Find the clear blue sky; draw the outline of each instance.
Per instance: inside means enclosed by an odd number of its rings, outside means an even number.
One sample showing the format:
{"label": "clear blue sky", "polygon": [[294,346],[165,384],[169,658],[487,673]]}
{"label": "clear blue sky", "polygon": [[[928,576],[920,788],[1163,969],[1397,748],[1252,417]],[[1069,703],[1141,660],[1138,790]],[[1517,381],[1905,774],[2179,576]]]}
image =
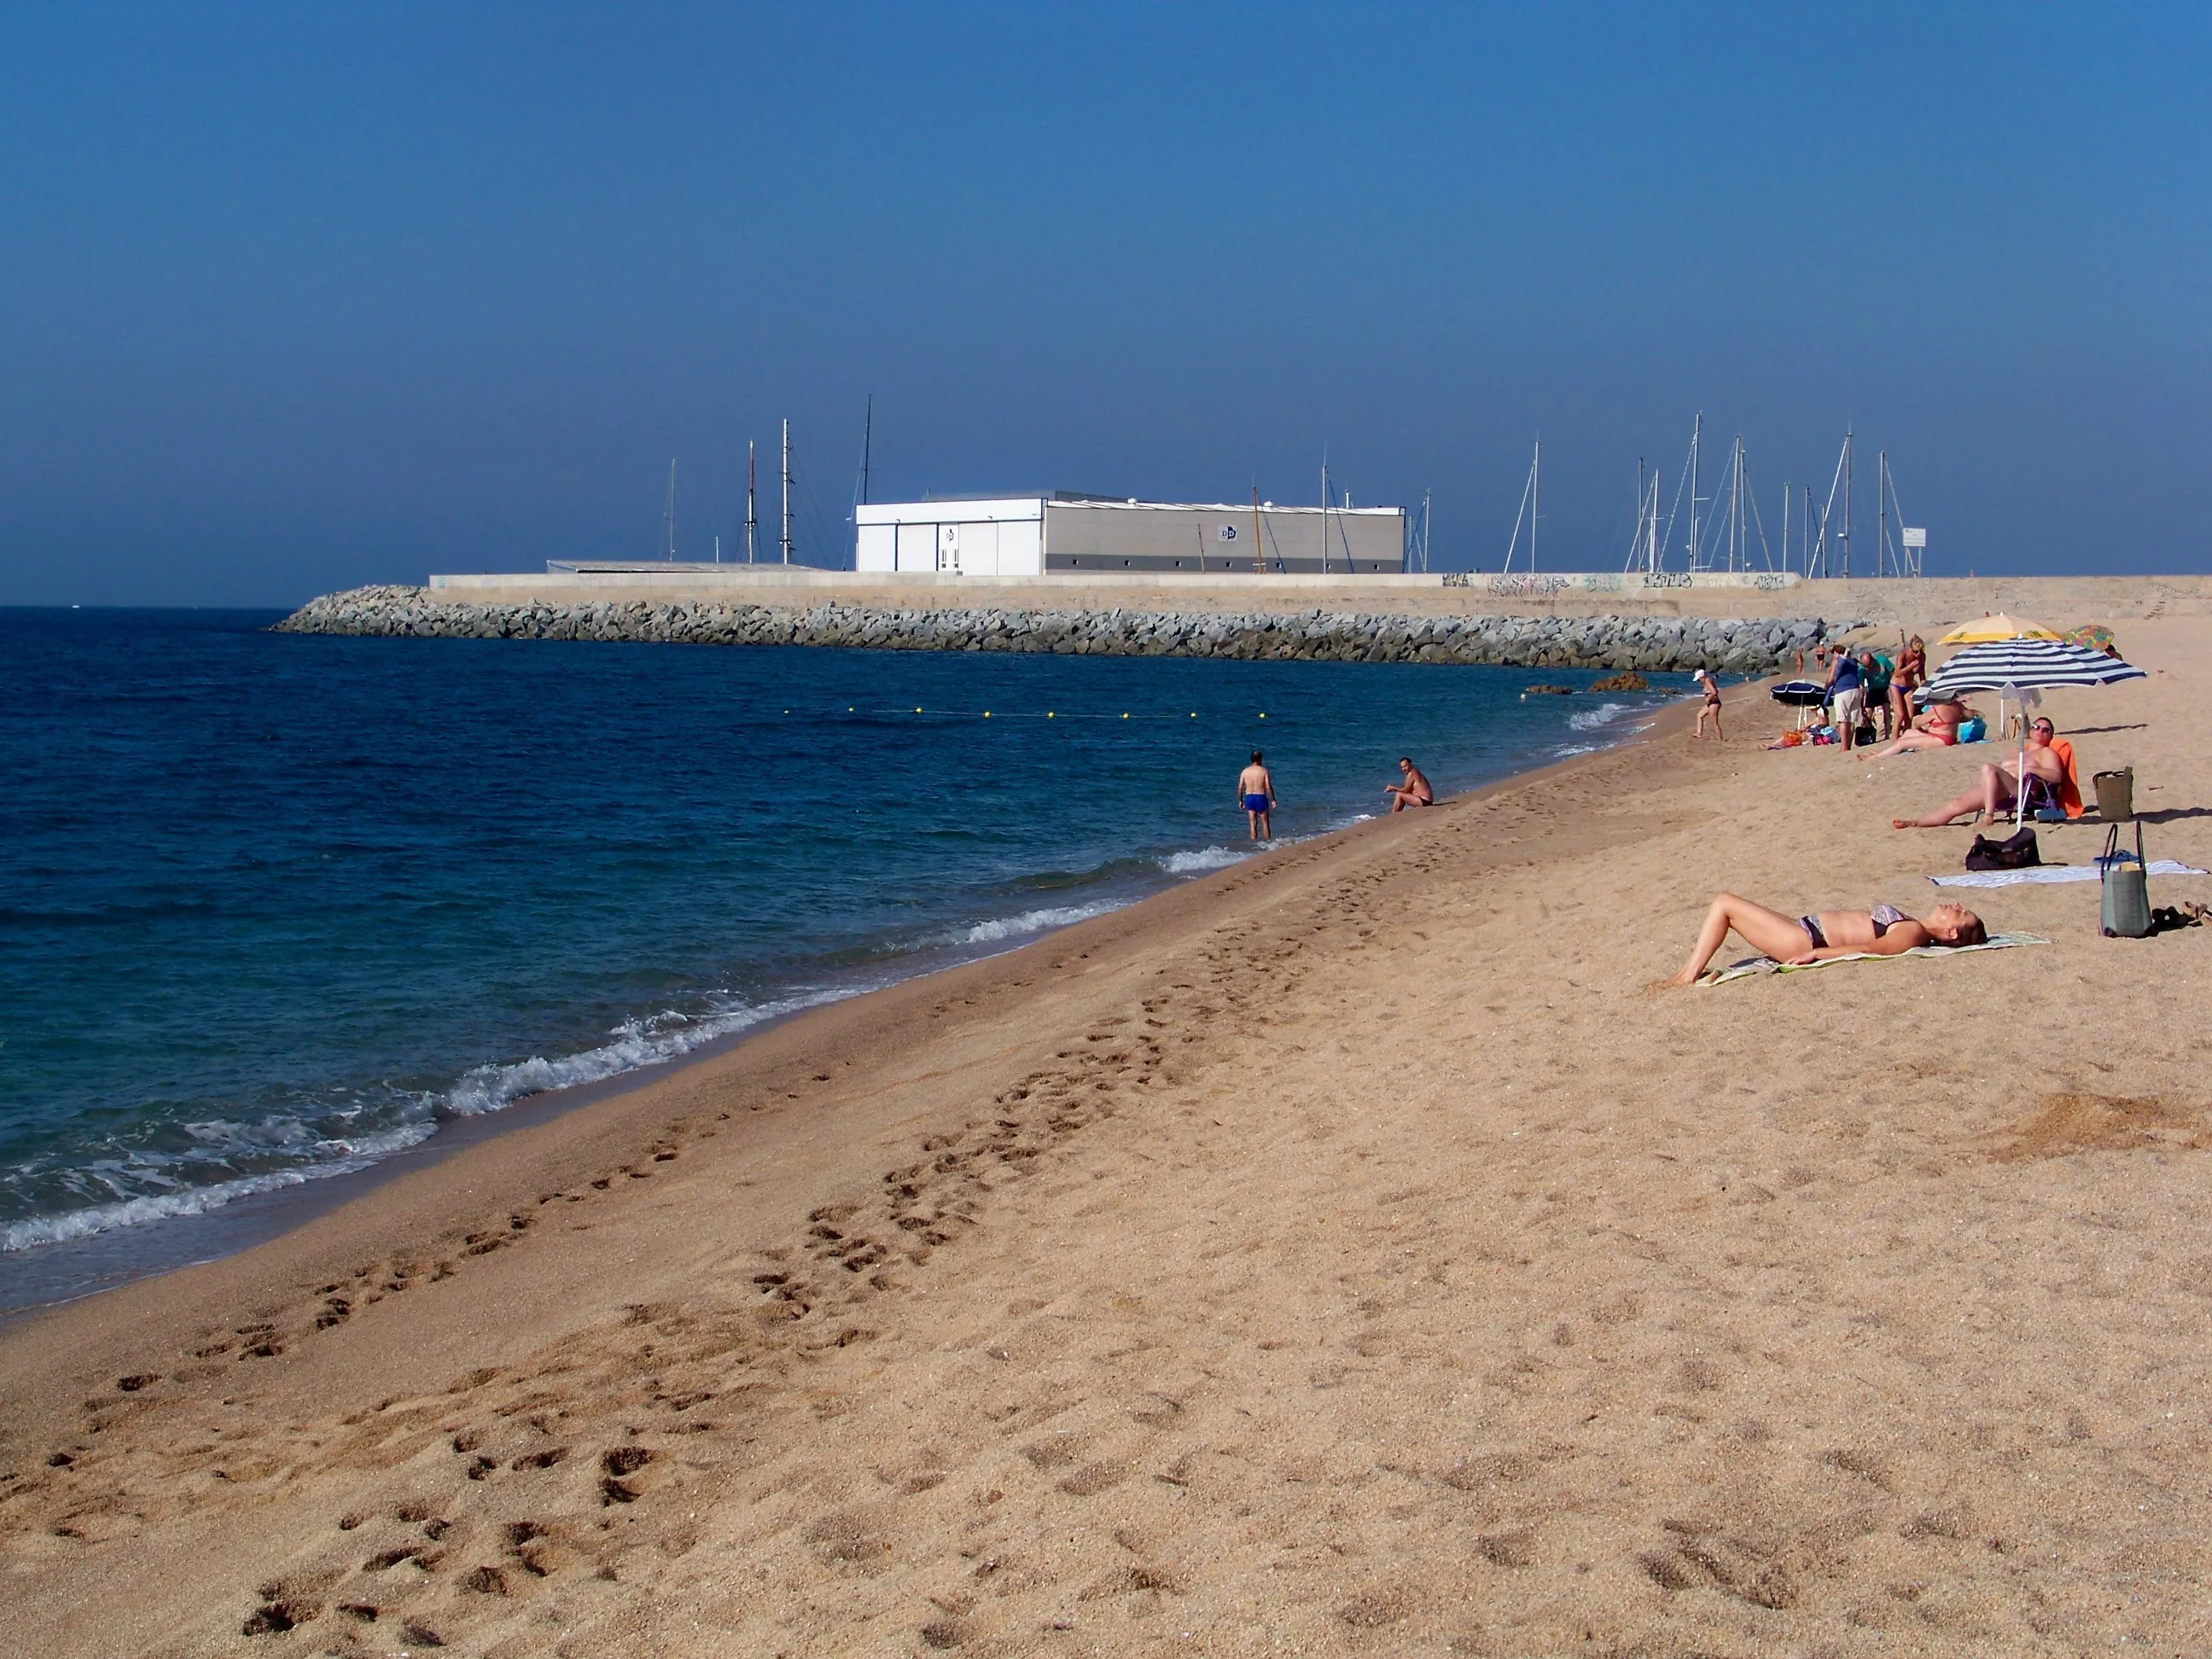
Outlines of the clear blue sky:
{"label": "clear blue sky", "polygon": [[0,19],[0,603],[291,603],[336,585],[654,551],[667,459],[681,459],[684,553],[702,558],[740,517],[744,446],[793,422],[807,556],[844,560],[864,399],[876,397],[875,495],[1037,486],[1185,499],[1315,499],[1322,447],[1358,502],[1437,500],[1438,563],[1497,566],[1536,434],[1544,440],[1547,568],[1619,568],[1642,454],[1676,475],[1696,410],[1720,450],[1741,431],[1771,535],[1784,479],[1825,489],[1846,420],[1860,433],[1859,514],[1871,526],[1875,450],[1888,447],[1908,519],[1931,528],[1930,572],[2212,569],[2212,13],[2198,7],[1054,6],[11,6]]}

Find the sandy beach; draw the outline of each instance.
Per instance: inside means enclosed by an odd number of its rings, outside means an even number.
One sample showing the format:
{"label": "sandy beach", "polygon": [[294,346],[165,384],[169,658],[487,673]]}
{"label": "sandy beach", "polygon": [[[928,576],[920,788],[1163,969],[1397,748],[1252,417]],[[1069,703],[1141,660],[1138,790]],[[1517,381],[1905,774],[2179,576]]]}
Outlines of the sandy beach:
{"label": "sandy beach", "polygon": [[[1796,911],[1887,902],[1924,912],[1973,832],[1890,830],[1961,789],[1996,745],[1874,761],[1836,750],[1764,751],[1783,719],[1759,695],[1730,691],[1728,743],[1695,743],[1680,708],[1644,741],[1267,856],[1000,957],[813,1012],[642,1088],[465,1149],[264,1246],[22,1321],[0,1337],[0,1650],[46,1654],[2047,1654],[2212,1647],[2205,1322],[2212,1309],[2209,927],[2131,941],[2099,938],[2094,883],[1967,894],[1992,927],[2042,934],[2047,945],[1660,991],[1719,888]],[[2132,763],[2152,855],[2212,866],[2212,619],[2184,615],[2118,625],[2147,680],[2045,699],[2088,770]],[[2047,860],[2086,862],[2105,832],[2075,823],[2044,835]],[[2152,880],[2154,903],[2212,898],[2212,878]]]}

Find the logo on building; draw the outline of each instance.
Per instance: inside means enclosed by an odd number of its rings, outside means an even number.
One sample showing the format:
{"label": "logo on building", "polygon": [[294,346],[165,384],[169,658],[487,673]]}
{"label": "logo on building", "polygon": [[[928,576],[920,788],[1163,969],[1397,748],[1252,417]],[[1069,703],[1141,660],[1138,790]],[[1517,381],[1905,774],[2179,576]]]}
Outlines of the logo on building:
{"label": "logo on building", "polygon": [[1218,538],[1224,542],[1236,541],[1237,534],[1236,527],[1232,525],[1224,523],[1218,527]]}

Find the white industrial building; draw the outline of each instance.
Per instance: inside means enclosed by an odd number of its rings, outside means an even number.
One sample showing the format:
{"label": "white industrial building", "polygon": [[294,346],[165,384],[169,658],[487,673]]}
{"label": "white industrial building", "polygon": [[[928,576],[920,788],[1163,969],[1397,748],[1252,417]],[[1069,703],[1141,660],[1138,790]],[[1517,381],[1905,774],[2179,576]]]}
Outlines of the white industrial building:
{"label": "white industrial building", "polygon": [[1288,573],[1400,574],[1406,568],[1406,516],[1404,509],[1169,503],[1054,492],[1022,495],[931,497],[918,502],[863,504],[856,508],[855,568],[861,573],[926,572],[984,576],[1179,572],[1203,574]]}

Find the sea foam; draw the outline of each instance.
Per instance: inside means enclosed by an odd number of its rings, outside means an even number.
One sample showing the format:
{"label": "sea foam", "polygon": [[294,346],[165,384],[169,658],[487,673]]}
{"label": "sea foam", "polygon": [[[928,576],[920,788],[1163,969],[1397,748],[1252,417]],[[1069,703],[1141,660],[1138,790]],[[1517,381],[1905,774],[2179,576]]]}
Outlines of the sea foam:
{"label": "sea foam", "polygon": [[1196,850],[1174,853],[1160,861],[1161,866],[1168,873],[1180,875],[1195,873],[1224,868],[1241,861],[1249,854],[1217,844]]}
{"label": "sea foam", "polygon": [[862,993],[866,985],[800,994],[762,1005],[732,1001],[695,1016],[672,1011],[626,1021],[612,1030],[609,1042],[555,1059],[536,1056],[523,1060],[480,1065],[465,1074],[441,1102],[441,1116],[469,1116],[499,1110],[517,1100],[539,1093],[604,1081],[627,1073],[677,1060],[708,1043],[774,1018]]}
{"label": "sea foam", "polygon": [[1593,708],[1577,711],[1570,716],[1567,723],[1570,729],[1580,732],[1595,731],[1611,724],[1630,711],[1630,705],[1607,701]]}
{"label": "sea foam", "polygon": [[991,919],[973,925],[960,935],[960,943],[973,945],[994,943],[1073,924],[1104,914],[1118,906],[1102,903],[1080,906],[1042,908],[1008,917]]}

